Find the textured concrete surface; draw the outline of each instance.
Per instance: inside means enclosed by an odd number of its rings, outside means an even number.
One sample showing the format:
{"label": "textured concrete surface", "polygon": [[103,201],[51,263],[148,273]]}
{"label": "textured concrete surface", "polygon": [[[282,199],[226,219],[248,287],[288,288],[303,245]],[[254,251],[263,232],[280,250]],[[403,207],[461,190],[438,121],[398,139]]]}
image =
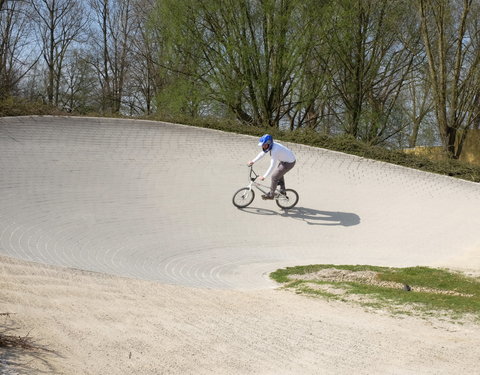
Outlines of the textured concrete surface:
{"label": "textured concrete surface", "polygon": [[[258,153],[257,138],[179,125],[145,121],[92,118],[43,117],[0,118],[0,254],[31,261],[181,285],[228,289],[255,289],[273,287],[267,273],[281,266],[315,263],[366,264],[393,266],[445,266],[480,271],[480,185],[305,146],[288,144],[298,156],[297,166],[286,176],[287,186],[299,191],[300,200],[296,208],[284,213],[272,202],[256,198],[250,207],[243,210],[236,209],[231,202],[233,193],[248,182],[246,162]],[[267,169],[268,157],[256,165],[260,173]]]}

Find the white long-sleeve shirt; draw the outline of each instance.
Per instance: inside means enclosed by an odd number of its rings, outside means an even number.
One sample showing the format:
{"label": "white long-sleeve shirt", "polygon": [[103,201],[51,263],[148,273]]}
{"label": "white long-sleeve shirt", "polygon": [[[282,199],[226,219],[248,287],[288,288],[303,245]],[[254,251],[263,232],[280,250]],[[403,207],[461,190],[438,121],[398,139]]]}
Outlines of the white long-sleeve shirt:
{"label": "white long-sleeve shirt", "polygon": [[[265,178],[269,176],[273,169],[277,164],[279,162],[284,162],[291,163],[297,160],[296,159],[295,156],[291,150],[279,143],[274,142],[272,147],[270,151],[271,156],[271,160],[270,165],[267,171],[263,177]],[[265,156],[269,152],[265,152],[263,150],[251,161],[256,162]]]}

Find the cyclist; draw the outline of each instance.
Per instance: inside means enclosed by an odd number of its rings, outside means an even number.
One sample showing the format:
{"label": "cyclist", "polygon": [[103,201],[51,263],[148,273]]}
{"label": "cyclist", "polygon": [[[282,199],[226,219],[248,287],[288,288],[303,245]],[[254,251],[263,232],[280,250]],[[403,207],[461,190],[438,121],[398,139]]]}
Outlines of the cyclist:
{"label": "cyclist", "polygon": [[270,192],[261,196],[264,199],[273,199],[275,190],[279,184],[281,193],[285,193],[285,182],[284,175],[294,167],[296,160],[294,153],[289,149],[278,142],[274,142],[273,137],[268,134],[264,134],[259,140],[258,146],[262,146],[262,151],[252,160],[248,162],[249,167],[265,156],[267,152],[270,152],[271,160],[269,168],[263,176],[258,177],[262,181],[272,173]]}

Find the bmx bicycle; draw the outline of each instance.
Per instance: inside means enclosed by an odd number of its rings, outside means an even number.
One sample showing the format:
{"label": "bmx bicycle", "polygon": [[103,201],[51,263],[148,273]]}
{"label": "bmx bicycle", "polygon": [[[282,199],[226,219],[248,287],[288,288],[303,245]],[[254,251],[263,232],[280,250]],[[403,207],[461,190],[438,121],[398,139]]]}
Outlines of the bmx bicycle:
{"label": "bmx bicycle", "polygon": [[[248,186],[242,188],[235,192],[232,199],[233,205],[239,208],[244,208],[250,205],[253,201],[255,197],[255,192],[253,188],[256,188],[264,194],[268,194],[270,188],[255,181],[260,176],[254,171],[252,166],[249,166],[250,170],[249,179],[250,181]],[[280,208],[287,209],[293,208],[297,203],[299,199],[298,193],[292,189],[287,189],[282,193],[278,187],[277,188],[274,194],[274,199],[276,203]]]}

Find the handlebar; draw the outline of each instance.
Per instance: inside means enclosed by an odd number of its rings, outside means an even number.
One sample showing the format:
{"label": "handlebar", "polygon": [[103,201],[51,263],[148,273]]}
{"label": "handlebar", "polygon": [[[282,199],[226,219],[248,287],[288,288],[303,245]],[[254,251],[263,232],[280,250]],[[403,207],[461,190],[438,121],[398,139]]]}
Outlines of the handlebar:
{"label": "handlebar", "polygon": [[[253,164],[251,165],[249,165],[250,171],[250,179],[251,181],[255,181],[259,176],[253,169]],[[254,177],[251,176],[253,175]]]}

